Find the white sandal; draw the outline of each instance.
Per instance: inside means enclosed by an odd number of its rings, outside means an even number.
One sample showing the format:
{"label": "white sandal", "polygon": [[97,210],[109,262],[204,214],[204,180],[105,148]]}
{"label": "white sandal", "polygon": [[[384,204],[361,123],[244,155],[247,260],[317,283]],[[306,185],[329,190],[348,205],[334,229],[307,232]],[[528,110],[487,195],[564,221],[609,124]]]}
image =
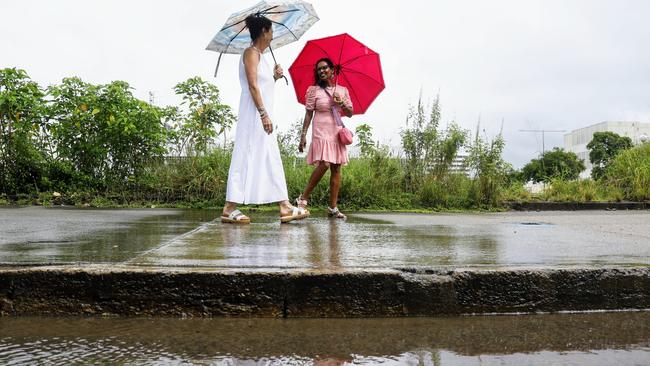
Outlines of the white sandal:
{"label": "white sandal", "polygon": [[309,216],[310,215],[309,211],[303,208],[293,206],[292,209],[292,214],[288,216],[281,216],[280,219],[281,223],[287,223],[296,220],[301,220]]}
{"label": "white sandal", "polygon": [[221,218],[221,222],[223,223],[242,224],[250,224],[250,218],[243,214],[240,210],[236,209],[231,212],[231,213],[227,215],[223,213],[222,212]]}
{"label": "white sandal", "polygon": [[347,217],[347,216],[340,212],[338,208],[339,207],[329,208],[328,206],[328,215],[331,217],[333,217],[341,219],[346,219]]}
{"label": "white sandal", "polygon": [[303,198],[301,193],[298,198],[295,199],[296,205],[300,208],[306,209],[308,205],[308,201],[304,199]]}

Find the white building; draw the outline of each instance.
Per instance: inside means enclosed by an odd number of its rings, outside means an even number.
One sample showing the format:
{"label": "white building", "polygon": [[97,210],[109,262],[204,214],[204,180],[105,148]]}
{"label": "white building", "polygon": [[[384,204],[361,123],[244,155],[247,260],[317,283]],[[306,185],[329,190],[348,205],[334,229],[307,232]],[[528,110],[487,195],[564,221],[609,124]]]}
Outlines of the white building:
{"label": "white building", "polygon": [[606,121],[578,129],[564,135],[564,150],[576,153],[579,159],[583,159],[586,169],[584,172],[581,173],[581,177],[585,178],[591,175],[592,164],[589,159],[589,151],[586,145],[592,140],[594,132],[605,132],[607,131],[616,133],[620,135],[629,137],[634,145],[647,141],[650,135],[650,123],[643,122],[615,121]]}

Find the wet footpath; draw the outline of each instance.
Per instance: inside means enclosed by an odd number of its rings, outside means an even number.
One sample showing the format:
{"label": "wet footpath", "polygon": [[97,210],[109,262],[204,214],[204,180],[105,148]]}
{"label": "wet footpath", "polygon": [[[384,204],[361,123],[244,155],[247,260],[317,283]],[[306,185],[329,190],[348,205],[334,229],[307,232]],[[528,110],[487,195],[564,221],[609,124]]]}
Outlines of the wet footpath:
{"label": "wet footpath", "polygon": [[252,212],[252,225],[221,225],[214,210],[124,209],[120,210],[28,207],[23,208],[0,208],[0,263],[5,266],[13,265],[28,266],[58,265],[81,266],[109,264],[124,267],[255,269],[300,269],[342,271],[353,269],[386,269],[403,268],[444,269],[573,268],[650,267],[650,211],[517,212],[474,214],[353,214],[345,221],[331,219],[317,212],[308,220],[282,225],[274,214]]}
{"label": "wet footpath", "polygon": [[221,225],[216,211],[201,210],[143,209],[97,209],[22,207],[0,209],[0,327],[0,364],[305,364],[544,365],[548,364],[649,365],[650,357],[650,211],[517,212],[462,214],[350,214],[348,220],[334,220],[316,212],[308,220],[281,225],[275,214],[251,211],[252,225]]}

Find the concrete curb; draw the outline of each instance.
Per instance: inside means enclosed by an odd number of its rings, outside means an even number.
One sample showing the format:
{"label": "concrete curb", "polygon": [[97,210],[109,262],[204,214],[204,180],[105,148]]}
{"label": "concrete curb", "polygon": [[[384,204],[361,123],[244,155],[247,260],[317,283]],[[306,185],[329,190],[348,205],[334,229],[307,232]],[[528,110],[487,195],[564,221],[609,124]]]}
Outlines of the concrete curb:
{"label": "concrete curb", "polygon": [[324,271],[287,269],[259,270],[156,268],[136,268],[94,265],[85,267],[0,268],[0,314],[5,315],[78,315],[85,314],[139,316],[317,317],[389,317],[495,313],[644,309],[650,308],[650,268],[477,270],[467,269],[446,271],[408,269]]}
{"label": "concrete curb", "polygon": [[509,209],[517,211],[570,211],[593,210],[643,210],[650,209],[650,203],[640,202],[504,202],[503,204]]}

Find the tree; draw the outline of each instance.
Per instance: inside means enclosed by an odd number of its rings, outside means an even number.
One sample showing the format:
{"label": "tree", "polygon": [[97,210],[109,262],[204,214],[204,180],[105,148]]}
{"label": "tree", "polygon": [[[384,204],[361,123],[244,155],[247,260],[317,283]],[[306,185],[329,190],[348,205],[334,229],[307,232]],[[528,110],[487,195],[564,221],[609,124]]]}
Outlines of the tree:
{"label": "tree", "polygon": [[177,95],[182,96],[182,104],[187,107],[186,113],[179,118],[181,123],[179,131],[180,144],[179,153],[185,152],[194,153],[206,153],[210,143],[232,126],[236,118],[227,104],[221,104],[218,88],[199,77],[193,77],[176,85],[174,89]]}
{"label": "tree", "polygon": [[166,132],[162,121],[164,114],[162,110],[134,97],[128,84],[122,81],[115,81],[105,85],[92,85],[74,77],[64,79],[60,85],[51,86],[48,90],[52,98],[49,108],[49,115],[54,122],[51,127],[56,153],[56,159],[61,163],[71,165],[76,180],[81,180],[82,185],[93,185],[99,188],[107,184],[120,184],[140,174],[151,159],[165,154]]}
{"label": "tree", "polygon": [[579,175],[585,168],[583,161],[579,159],[575,153],[571,152],[567,152],[560,148],[555,148],[551,151],[547,151],[538,159],[534,159],[523,167],[523,176],[527,181],[540,182],[547,182],[555,178],[570,180],[577,179]]}
{"label": "tree", "polygon": [[605,131],[607,132],[594,132],[592,140],[586,145],[590,152],[589,155],[590,160],[593,166],[591,174],[593,179],[601,179],[604,175],[607,168],[615,156],[619,154],[622,151],[632,147],[632,140],[628,137],[619,135],[613,132]]}
{"label": "tree", "polygon": [[0,69],[0,191],[6,194],[27,193],[37,189],[43,175],[45,158],[37,143],[37,138],[44,125],[44,94],[38,84],[32,81],[24,70],[13,68]]}

